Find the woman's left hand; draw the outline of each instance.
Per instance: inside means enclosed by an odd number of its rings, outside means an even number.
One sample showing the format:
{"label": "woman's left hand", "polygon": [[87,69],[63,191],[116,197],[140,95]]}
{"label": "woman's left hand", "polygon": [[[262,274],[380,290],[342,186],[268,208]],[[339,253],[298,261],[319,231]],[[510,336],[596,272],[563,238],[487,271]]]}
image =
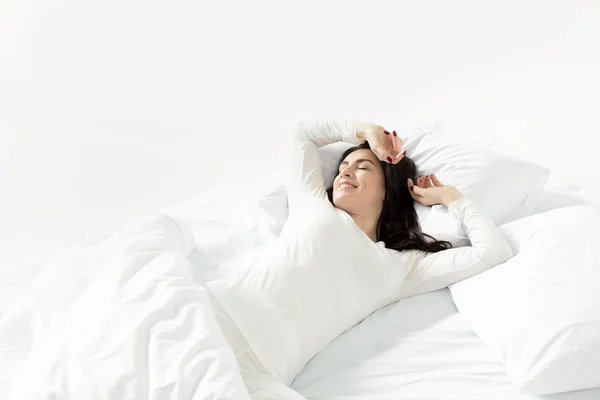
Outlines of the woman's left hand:
{"label": "woman's left hand", "polygon": [[403,145],[403,140],[397,135],[396,131],[389,132],[382,127],[382,126],[370,123],[364,123],[359,125],[358,130],[359,136],[361,136],[367,140],[373,153],[377,156],[379,160],[393,164],[397,164],[402,159],[406,153],[406,150],[401,150]]}
{"label": "woman's left hand", "polygon": [[420,176],[417,181],[417,185],[409,178],[407,181],[409,187],[410,193],[414,200],[425,206],[429,206],[439,204],[444,204],[447,208],[450,203],[463,197],[462,193],[456,188],[452,186],[446,186],[442,184],[434,174],[423,177],[424,176]]}

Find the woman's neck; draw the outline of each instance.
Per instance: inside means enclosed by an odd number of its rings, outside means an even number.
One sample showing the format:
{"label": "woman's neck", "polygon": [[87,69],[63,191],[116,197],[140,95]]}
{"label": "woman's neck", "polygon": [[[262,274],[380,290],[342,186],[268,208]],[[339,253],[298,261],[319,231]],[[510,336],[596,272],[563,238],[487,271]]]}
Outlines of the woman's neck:
{"label": "woman's neck", "polygon": [[379,217],[375,218],[367,218],[357,215],[350,214],[356,224],[367,236],[373,240],[373,242],[377,242],[378,239],[377,234],[377,229]]}

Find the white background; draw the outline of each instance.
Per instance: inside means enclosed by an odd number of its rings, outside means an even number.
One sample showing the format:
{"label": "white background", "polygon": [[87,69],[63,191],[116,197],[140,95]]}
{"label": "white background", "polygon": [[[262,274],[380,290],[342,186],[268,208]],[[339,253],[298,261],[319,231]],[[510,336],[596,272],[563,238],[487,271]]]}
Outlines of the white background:
{"label": "white background", "polygon": [[369,120],[393,129],[432,118],[449,117],[476,121],[497,131],[532,160],[549,167],[600,202],[600,184],[597,178],[600,90],[600,2],[591,0],[447,1],[255,1],[52,0],[2,0],[0,10],[0,264],[63,244],[75,234],[94,234],[159,207],[193,196],[224,180],[249,178],[279,167],[281,144],[296,119],[308,116],[340,115]]}

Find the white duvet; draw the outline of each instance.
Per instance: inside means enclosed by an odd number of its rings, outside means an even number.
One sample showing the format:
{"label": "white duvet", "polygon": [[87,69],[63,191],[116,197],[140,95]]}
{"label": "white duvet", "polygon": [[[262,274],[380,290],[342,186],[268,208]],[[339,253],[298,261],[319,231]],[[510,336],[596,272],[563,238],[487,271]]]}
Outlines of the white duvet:
{"label": "white duvet", "polygon": [[207,291],[192,279],[191,268],[187,258],[194,244],[193,236],[186,226],[165,215],[157,214],[144,217],[95,242],[74,246],[44,268],[28,301],[19,308],[5,312],[0,322],[0,398],[17,400],[34,399],[249,399],[234,356],[215,319]]}

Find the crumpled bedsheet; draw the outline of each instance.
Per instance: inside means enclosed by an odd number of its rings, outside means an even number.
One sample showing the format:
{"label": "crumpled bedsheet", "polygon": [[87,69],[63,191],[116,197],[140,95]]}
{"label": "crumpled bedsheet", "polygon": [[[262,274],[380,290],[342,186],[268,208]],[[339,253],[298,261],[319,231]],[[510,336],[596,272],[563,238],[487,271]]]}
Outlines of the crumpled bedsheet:
{"label": "crumpled bedsheet", "polygon": [[193,279],[190,262],[186,259],[194,245],[194,237],[189,226],[163,214],[151,214],[126,225],[103,238],[77,244],[53,259],[45,266],[26,301],[2,314],[0,321],[0,398],[17,400],[40,399],[207,399],[249,399],[233,353],[215,318],[207,290]]}

